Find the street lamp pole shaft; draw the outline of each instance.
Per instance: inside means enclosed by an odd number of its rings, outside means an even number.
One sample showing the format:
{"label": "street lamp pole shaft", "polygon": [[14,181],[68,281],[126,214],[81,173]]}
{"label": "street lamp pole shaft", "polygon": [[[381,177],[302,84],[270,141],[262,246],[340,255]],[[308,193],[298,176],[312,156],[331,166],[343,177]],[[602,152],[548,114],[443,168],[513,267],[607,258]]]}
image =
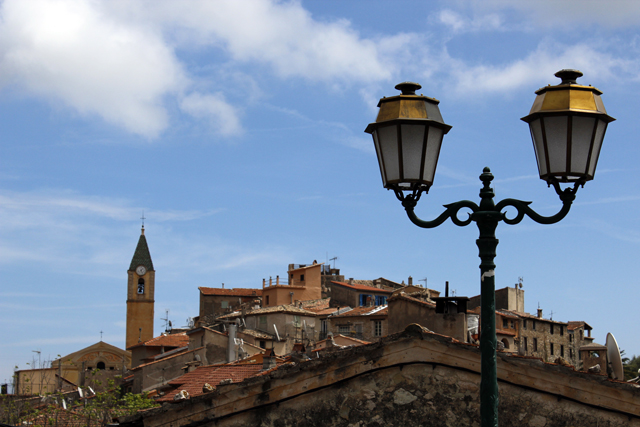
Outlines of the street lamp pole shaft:
{"label": "street lamp pole shaft", "polygon": [[[445,205],[446,210],[434,220],[426,221],[418,218],[414,210],[421,193],[403,195],[401,191],[396,191],[396,195],[405,209],[410,220],[416,225],[422,228],[435,228],[450,218],[456,226],[465,226],[475,221],[479,230],[479,237],[476,242],[479,250],[481,277],[481,317],[480,334],[481,368],[480,400],[481,406],[481,427],[498,427],[498,401],[499,394],[497,378],[497,341],[495,319],[495,259],[498,240],[494,234],[500,220],[510,225],[518,224],[525,216],[540,224],[551,224],[559,222],[568,214],[580,183],[575,183],[572,188],[561,189],[557,182],[552,183],[562,202],[562,208],[553,216],[542,216],[529,207],[530,202],[513,199],[505,199],[495,204],[493,199],[495,194],[490,185],[494,178],[489,168],[485,168],[480,176],[483,186],[480,191],[480,204],[465,200]],[[508,207],[516,208],[517,213],[512,219],[501,211]],[[472,212],[467,219],[460,219],[457,215],[461,209],[470,209]]]}
{"label": "street lamp pole shaft", "polygon": [[500,212],[496,210],[493,200],[494,192],[490,185],[493,176],[486,170],[480,177],[484,184],[480,192],[481,200],[479,210],[473,213],[471,217],[477,224],[479,231],[479,237],[476,242],[479,250],[481,278],[481,321],[480,338],[481,360],[481,382],[480,386],[481,404],[481,427],[498,427],[498,398],[497,365],[496,355],[497,345],[495,318],[495,270],[496,266],[494,262],[498,241],[495,235],[495,231],[501,218]]}

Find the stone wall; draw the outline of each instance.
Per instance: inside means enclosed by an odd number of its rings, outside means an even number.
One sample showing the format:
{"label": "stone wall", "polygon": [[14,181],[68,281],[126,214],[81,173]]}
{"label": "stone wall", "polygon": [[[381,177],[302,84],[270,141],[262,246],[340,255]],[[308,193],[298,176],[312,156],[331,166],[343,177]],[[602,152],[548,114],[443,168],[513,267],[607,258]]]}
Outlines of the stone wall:
{"label": "stone wall", "polygon": [[[318,359],[284,364],[277,369],[235,384],[218,385],[214,392],[145,412],[121,422],[121,427],[200,426],[232,427],[247,426],[276,427],[299,426],[303,427],[436,426],[480,426],[479,411],[480,354],[477,347],[424,331],[416,325],[411,325],[403,333],[388,337],[377,343],[329,353]],[[543,427],[566,426],[597,427],[640,427],[640,389],[629,384],[611,381],[602,376],[577,372],[569,367],[546,364],[537,359],[512,356],[499,352],[497,357],[500,394],[499,414],[501,427]]]}

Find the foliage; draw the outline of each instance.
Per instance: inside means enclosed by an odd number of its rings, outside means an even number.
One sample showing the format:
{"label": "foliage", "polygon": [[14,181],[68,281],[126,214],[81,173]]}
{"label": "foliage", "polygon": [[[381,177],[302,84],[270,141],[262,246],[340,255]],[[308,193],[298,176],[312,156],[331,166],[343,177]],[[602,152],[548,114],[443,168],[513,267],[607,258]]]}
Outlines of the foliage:
{"label": "foliage", "polygon": [[[49,427],[76,426],[99,427],[112,423],[114,418],[134,414],[139,410],[158,406],[153,399],[144,394],[123,393],[115,380],[110,378],[104,384],[94,370],[90,382],[91,388],[98,391],[94,394],[87,397],[86,393],[90,394],[88,387],[84,390],[85,396],[81,399],[77,393],[49,393],[43,397],[0,396],[0,422],[11,425],[28,424],[35,427]],[[63,409],[63,400],[69,409]]]}
{"label": "foliage", "polygon": [[[624,356],[623,359],[624,377],[626,381],[640,376],[639,370],[640,368],[640,356],[635,355],[630,359]],[[625,352],[620,352],[623,353]]]}

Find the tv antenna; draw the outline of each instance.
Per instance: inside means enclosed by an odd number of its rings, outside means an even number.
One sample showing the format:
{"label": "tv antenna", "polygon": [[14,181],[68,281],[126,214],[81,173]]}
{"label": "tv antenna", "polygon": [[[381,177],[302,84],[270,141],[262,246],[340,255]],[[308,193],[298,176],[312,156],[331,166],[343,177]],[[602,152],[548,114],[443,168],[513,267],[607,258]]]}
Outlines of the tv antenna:
{"label": "tv antenna", "polygon": [[426,276],[424,279],[420,279],[417,281],[421,281],[424,282],[424,287],[427,288],[427,280],[428,280]]}
{"label": "tv antenna", "polygon": [[521,276],[519,277],[518,278],[518,283],[516,284],[521,290],[523,286],[523,277]]}
{"label": "tv antenna", "polygon": [[144,228],[144,220],[146,219],[144,215],[144,210],[142,210],[142,215],[140,219],[142,220],[142,228]]}
{"label": "tv antenna", "polygon": [[[41,368],[41,351],[39,350],[33,350],[35,351],[31,351],[38,354],[38,359],[39,363],[38,364],[38,368]],[[34,363],[35,365],[35,360]]]}
{"label": "tv antenna", "polygon": [[330,259],[330,261],[334,261],[334,270],[335,268],[335,262],[338,258],[337,256],[335,257]]}
{"label": "tv antenna", "polygon": [[103,332],[101,329],[100,334],[100,341],[102,341],[103,336]]}
{"label": "tv antenna", "polygon": [[165,321],[165,332],[169,332],[171,329],[171,322],[169,321],[168,312],[169,314],[169,309],[165,309],[165,318],[162,318],[160,319]]}
{"label": "tv antenna", "polygon": [[554,313],[552,309],[550,312],[550,320],[553,320],[553,315]]}

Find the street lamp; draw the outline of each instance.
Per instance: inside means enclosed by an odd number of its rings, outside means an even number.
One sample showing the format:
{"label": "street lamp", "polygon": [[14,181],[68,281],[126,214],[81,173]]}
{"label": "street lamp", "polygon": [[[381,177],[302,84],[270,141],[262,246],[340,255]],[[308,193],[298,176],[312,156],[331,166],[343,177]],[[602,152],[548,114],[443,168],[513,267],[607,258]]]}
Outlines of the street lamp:
{"label": "street lamp", "polygon": [[[427,193],[433,182],[443,136],[452,128],[443,121],[438,106],[438,100],[414,93],[422,87],[418,83],[404,82],[395,87],[403,93],[394,97],[382,98],[378,105],[380,109],[376,122],[369,124],[365,131],[373,136],[384,187],[393,191],[404,207],[410,220],[421,228],[435,228],[450,218],[455,225],[464,226],[476,221],[479,231],[478,245],[481,262],[481,335],[480,339],[481,359],[481,426],[498,426],[498,392],[496,351],[497,345],[495,321],[495,259],[498,240],[495,236],[495,229],[500,221],[513,225],[519,223],[526,215],[536,222],[543,224],[553,224],[563,219],[568,213],[579,186],[593,179],[601,146],[608,123],[615,120],[607,114],[600,96],[602,92],[593,87],[576,84],[576,79],[582,76],[581,71],[564,69],[554,74],[563,80],[560,84],[539,89],[530,114],[521,119],[529,124],[540,176],[549,186],[553,186],[562,203],[562,208],[553,216],[541,216],[529,207],[529,202],[508,198],[494,204],[494,190],[489,186],[494,177],[486,166],[481,176],[480,204],[465,200],[445,205],[445,211],[432,221],[418,219],[414,209],[422,193]],[[510,206],[518,212],[513,218],[508,218],[503,210]],[[465,219],[457,218],[460,209],[469,209],[472,213]],[[560,183],[570,183],[562,190]]]}

